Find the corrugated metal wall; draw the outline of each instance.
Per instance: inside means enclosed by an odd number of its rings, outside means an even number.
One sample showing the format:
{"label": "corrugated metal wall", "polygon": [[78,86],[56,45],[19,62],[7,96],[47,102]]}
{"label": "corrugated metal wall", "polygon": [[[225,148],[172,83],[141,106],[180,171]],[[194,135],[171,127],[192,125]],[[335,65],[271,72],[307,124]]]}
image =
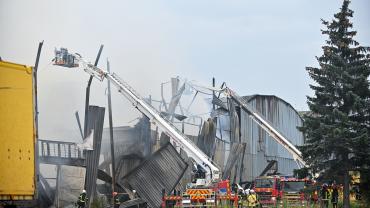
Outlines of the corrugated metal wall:
{"label": "corrugated metal wall", "polygon": [[88,118],[87,131],[90,135],[90,131],[93,130],[93,150],[86,150],[86,169],[85,188],[87,192],[87,195],[91,203],[96,193],[96,184],[100,153],[101,146],[104,118],[105,108],[97,106],[89,106],[88,111]]}
{"label": "corrugated metal wall", "polygon": [[[267,160],[274,159],[278,161],[278,172],[282,174],[291,175],[294,169],[298,168],[290,153],[280,145],[252,120],[246,112],[242,111],[240,116],[241,118],[241,142],[245,142],[247,144],[244,158],[244,170],[240,180],[239,176],[237,180],[246,181],[252,180],[261,173],[268,163]],[[275,96],[270,96],[256,95],[248,98],[248,103],[264,116],[269,121],[295,145],[302,145],[304,141],[304,138],[302,133],[298,131],[297,126],[302,126],[302,120],[299,115],[290,104]]]}

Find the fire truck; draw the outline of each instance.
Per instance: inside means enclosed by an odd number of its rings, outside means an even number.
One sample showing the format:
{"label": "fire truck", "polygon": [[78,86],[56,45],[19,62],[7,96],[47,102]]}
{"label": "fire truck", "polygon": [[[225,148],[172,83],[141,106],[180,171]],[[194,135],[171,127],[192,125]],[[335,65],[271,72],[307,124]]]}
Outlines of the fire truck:
{"label": "fire truck", "polygon": [[276,175],[272,175],[274,176],[260,176],[255,179],[253,187],[258,196],[259,202],[262,206],[274,206],[278,205],[278,201],[279,201],[281,197],[281,193],[280,189],[281,185],[281,180],[280,176]]}
{"label": "fire truck", "polygon": [[294,177],[288,176],[282,176],[274,175],[272,176],[261,176],[256,178],[254,182],[254,189],[259,197],[259,201],[262,206],[277,206],[279,205],[284,206],[295,207],[299,207],[306,206],[307,202],[304,191],[305,187],[309,180],[307,179],[298,179]]}
{"label": "fire truck", "polygon": [[303,207],[308,204],[307,203],[305,196],[304,190],[308,180],[306,179],[298,179],[294,177],[281,177],[281,189],[280,193],[281,197],[280,204],[284,206],[284,207],[288,206],[289,207]]}
{"label": "fire truck", "polygon": [[211,208],[216,207],[238,207],[239,197],[237,193],[232,193],[229,180],[224,180],[219,182],[212,187],[197,187],[199,188],[193,187],[187,188],[184,193],[175,193],[172,195],[166,195],[164,191],[163,196],[161,208],[165,208],[186,207],[207,207]]}

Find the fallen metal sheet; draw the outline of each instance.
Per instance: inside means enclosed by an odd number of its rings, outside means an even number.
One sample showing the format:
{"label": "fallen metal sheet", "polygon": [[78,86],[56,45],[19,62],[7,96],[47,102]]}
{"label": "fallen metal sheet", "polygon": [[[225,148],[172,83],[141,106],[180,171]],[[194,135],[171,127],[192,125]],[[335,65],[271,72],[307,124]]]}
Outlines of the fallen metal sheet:
{"label": "fallen metal sheet", "polygon": [[208,120],[203,123],[202,129],[200,134],[198,137],[197,146],[207,155],[211,158],[214,156],[215,144],[215,139],[217,127],[217,120],[215,119],[208,118]]}
{"label": "fallen metal sheet", "polygon": [[93,137],[93,150],[86,151],[86,169],[85,188],[90,202],[92,202],[94,197],[96,193],[96,182],[98,173],[98,169],[100,154],[102,135],[103,130],[104,118],[105,108],[96,106],[89,106],[88,113],[88,118],[87,131],[89,135],[92,130],[94,131]]}
{"label": "fallen metal sheet", "polygon": [[185,84],[183,84],[181,88],[178,91],[177,89],[175,94],[173,91],[173,95],[170,102],[167,112],[167,113],[171,116],[167,118],[171,118],[172,116],[175,112],[177,105],[178,105],[182,95],[185,89]]}
{"label": "fallen metal sheet", "polygon": [[241,156],[246,144],[244,142],[243,144],[237,143],[233,143],[231,147],[230,153],[226,164],[223,173],[223,179],[226,179],[230,177],[232,168],[233,168],[236,162]]}
{"label": "fallen metal sheet", "polygon": [[127,156],[122,156],[124,157],[117,158],[116,173],[116,179],[124,177],[126,175],[135,168],[138,167],[143,160],[143,158],[132,155],[131,157]]}
{"label": "fallen metal sheet", "polygon": [[151,207],[155,208],[160,207],[162,200],[162,190],[164,189],[167,193],[171,193],[178,183],[187,169],[188,165],[181,157],[174,147],[169,143],[161,148],[146,160],[120,180],[119,182],[123,181],[127,181],[130,186],[137,191],[138,195]]}
{"label": "fallen metal sheet", "polygon": [[[99,169],[98,172],[98,179],[99,179],[107,183],[111,183],[110,184],[112,183],[112,179],[110,175],[102,170]],[[120,189],[123,189],[123,186],[121,184],[117,183],[116,182],[116,186]]]}
{"label": "fallen metal sheet", "polygon": [[121,203],[119,207],[120,208],[127,208],[132,206],[139,205],[145,203],[145,201],[140,198],[136,198],[131,200]]}

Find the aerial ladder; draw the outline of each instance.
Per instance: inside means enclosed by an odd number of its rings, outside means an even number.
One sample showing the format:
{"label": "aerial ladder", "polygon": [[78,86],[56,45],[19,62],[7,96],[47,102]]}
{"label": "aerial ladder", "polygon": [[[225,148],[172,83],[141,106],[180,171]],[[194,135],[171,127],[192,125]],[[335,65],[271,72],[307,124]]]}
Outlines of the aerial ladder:
{"label": "aerial ladder", "polygon": [[[110,73],[93,65],[89,62],[83,59],[81,55],[77,54],[70,54],[65,48],[61,48],[61,50],[55,50],[55,54],[54,65],[71,68],[76,67],[82,68],[85,72],[99,80],[102,81],[106,79],[113,83],[121,94],[129,100],[135,108],[146,116],[154,124],[161,128],[162,131],[166,134],[183,150],[187,153],[188,157],[191,157],[197,165],[201,166],[205,173],[205,178],[200,178],[196,180],[196,186],[209,186],[213,183],[218,182],[221,178],[220,174],[221,174],[220,170],[205,153],[194,144],[186,135],[181,132],[166,118],[161,116],[159,112],[149,104],[127,83],[114,73]],[[66,59],[63,57],[74,57]]]}

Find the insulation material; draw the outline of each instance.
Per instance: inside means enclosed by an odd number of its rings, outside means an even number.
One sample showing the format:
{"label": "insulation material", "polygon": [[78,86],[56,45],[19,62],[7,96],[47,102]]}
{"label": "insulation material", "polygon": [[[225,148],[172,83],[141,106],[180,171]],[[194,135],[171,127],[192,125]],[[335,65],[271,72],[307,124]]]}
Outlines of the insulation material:
{"label": "insulation material", "polygon": [[231,143],[236,142],[240,142],[240,130],[239,117],[236,111],[235,105],[233,101],[229,99],[228,102],[229,106],[230,124],[230,141]]}
{"label": "insulation material", "polygon": [[230,178],[232,169],[233,169],[238,159],[241,157],[246,144],[244,142],[243,144],[237,143],[233,143],[231,146],[230,155],[229,153],[228,159],[223,172],[223,179],[227,179]]}
{"label": "insulation material", "polygon": [[214,154],[215,146],[215,139],[217,127],[217,120],[215,119],[208,118],[208,120],[203,123],[202,129],[200,134],[198,137],[197,146],[207,155],[212,158]]}
{"label": "insulation material", "polygon": [[57,192],[56,190],[57,196],[55,202],[56,207],[65,207],[69,206],[73,204],[77,201],[78,197],[83,189],[84,189],[85,175],[85,168],[81,167],[66,166],[62,165],[63,166],[60,166],[58,175],[57,180]]}
{"label": "insulation material", "polygon": [[188,164],[182,159],[180,155],[172,145],[169,143],[160,149],[145,161],[123,178],[120,179],[120,181],[127,181],[130,186],[137,191],[139,197],[143,199],[151,207],[155,208],[160,207],[162,200],[162,192],[163,188],[167,193],[171,193],[182,177],[188,166]]}
{"label": "insulation material", "polygon": [[226,143],[223,141],[219,139],[216,139],[215,142],[215,150],[213,160],[217,165],[223,169],[225,161]]}
{"label": "insulation material", "polygon": [[88,118],[87,131],[89,135],[92,131],[94,132],[93,137],[93,150],[86,151],[86,181],[85,188],[87,192],[87,195],[91,203],[96,193],[96,184],[98,169],[100,154],[102,135],[103,130],[104,118],[105,108],[96,106],[89,106],[88,113]]}

